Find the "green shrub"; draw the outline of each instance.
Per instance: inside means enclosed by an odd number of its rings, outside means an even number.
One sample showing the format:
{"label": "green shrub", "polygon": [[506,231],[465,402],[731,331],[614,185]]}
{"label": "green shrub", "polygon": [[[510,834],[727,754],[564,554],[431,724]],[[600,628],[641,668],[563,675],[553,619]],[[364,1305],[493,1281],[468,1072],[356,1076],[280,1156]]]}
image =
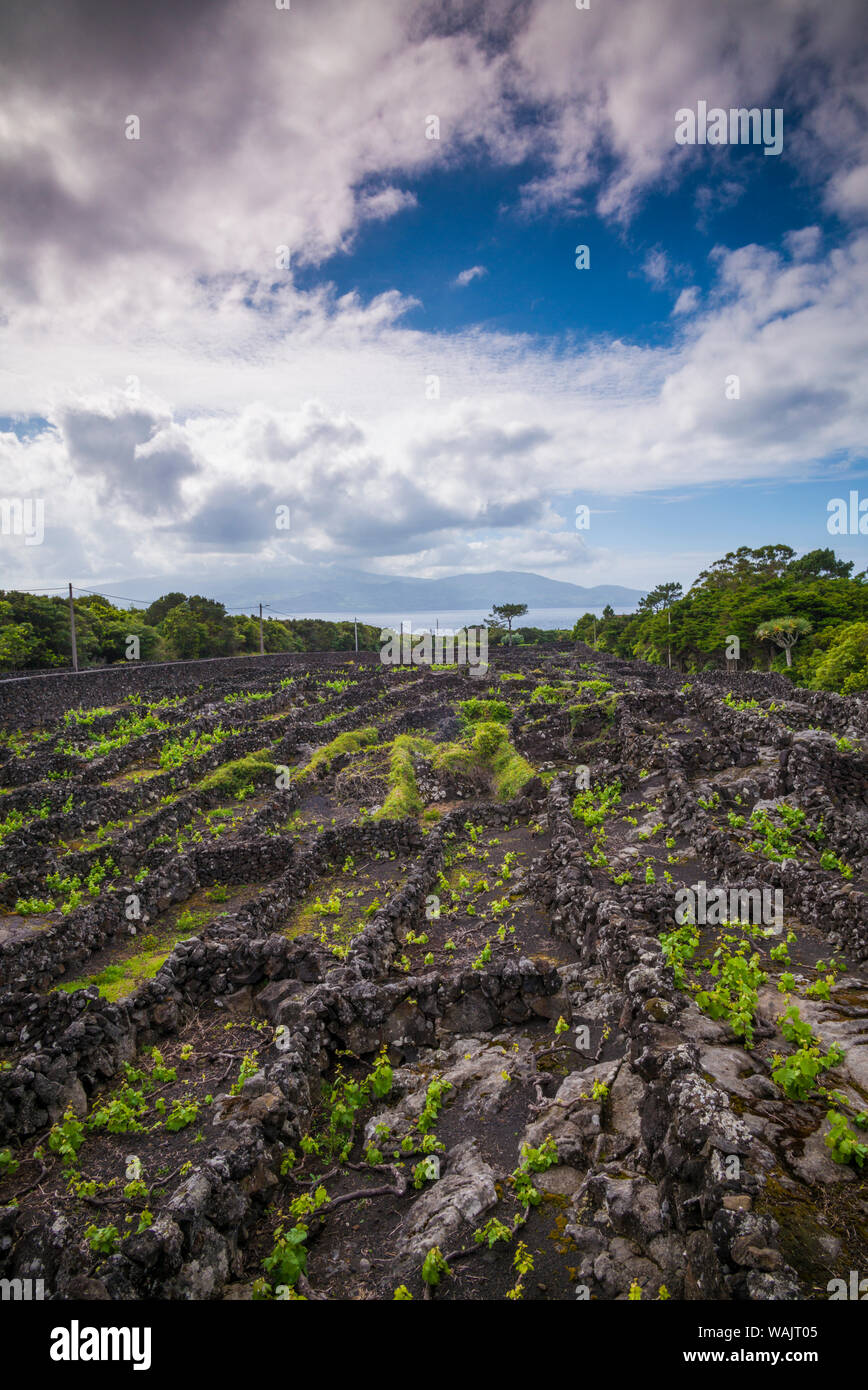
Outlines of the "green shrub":
{"label": "green shrub", "polygon": [[263,749],[248,754],[243,757],[223,764],[205,777],[198,785],[202,791],[217,791],[232,796],[256,780],[263,780],[265,776],[273,774],[275,765],[268,749]]}
{"label": "green shrub", "polygon": [[366,727],[358,730],[347,731],[338,735],[326,745],[316,751],[310,760],[296,775],[297,780],[304,781],[317,774],[320,770],[327,771],[338,758],[346,754],[358,752],[363,747],[377,743],[378,733],[376,727]]}
{"label": "green shrub", "polygon": [[491,759],[506,740],[507,736],[503,724],[495,722],[483,722],[476,725],[473,735],[472,744],[474,752],[484,759]]}
{"label": "green shrub", "polygon": [[506,702],[495,699],[469,699],[458,703],[458,714],[463,726],[468,730],[474,725],[481,722],[494,722],[508,724],[512,714],[512,710]]}

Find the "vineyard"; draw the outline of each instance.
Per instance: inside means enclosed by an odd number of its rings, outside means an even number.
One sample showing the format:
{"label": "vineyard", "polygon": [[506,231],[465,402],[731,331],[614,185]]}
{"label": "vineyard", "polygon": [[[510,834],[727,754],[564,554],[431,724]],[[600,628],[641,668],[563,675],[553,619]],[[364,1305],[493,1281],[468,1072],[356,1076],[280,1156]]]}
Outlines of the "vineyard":
{"label": "vineyard", "polygon": [[0,698],[0,1278],[37,1279],[59,1298],[201,1300],[781,1300],[829,1298],[830,1282],[868,1268],[868,710],[864,699],[798,689],[778,675],[677,676],[663,668],[601,656],[581,643],[553,651],[501,647],[485,676],[462,667],[389,667],[372,654],[284,654],[8,683]]}

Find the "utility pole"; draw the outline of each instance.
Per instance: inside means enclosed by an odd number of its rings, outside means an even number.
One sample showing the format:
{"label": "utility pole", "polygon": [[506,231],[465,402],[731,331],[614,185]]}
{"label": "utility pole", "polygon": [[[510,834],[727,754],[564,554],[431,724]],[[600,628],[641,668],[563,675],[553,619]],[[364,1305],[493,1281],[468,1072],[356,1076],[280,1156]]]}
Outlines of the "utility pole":
{"label": "utility pole", "polygon": [[259,604],[259,647],[260,655],[264,655],[263,617],[262,612],[263,606],[261,602]]}
{"label": "utility pole", "polygon": [[70,581],[69,586],[69,605],[71,636],[71,640],[73,667],[74,671],[78,671],[78,663],[76,633],[73,593],[73,587]]}
{"label": "utility pole", "polygon": [[354,630],[355,652],[358,653],[358,627],[357,618],[354,618]]}
{"label": "utility pole", "polygon": [[667,644],[668,660],[668,665],[670,669],[672,664],[671,655],[671,610],[667,607],[668,629],[668,640]]}

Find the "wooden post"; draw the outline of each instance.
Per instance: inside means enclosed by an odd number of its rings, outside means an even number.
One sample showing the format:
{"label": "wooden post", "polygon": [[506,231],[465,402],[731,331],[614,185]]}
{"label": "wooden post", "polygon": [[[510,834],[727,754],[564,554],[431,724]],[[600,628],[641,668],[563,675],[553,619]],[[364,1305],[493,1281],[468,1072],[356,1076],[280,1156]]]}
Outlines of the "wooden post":
{"label": "wooden post", "polygon": [[69,586],[69,605],[72,653],[73,668],[77,673],[78,669],[77,645],[74,606],[73,597],[73,587],[70,581]]}

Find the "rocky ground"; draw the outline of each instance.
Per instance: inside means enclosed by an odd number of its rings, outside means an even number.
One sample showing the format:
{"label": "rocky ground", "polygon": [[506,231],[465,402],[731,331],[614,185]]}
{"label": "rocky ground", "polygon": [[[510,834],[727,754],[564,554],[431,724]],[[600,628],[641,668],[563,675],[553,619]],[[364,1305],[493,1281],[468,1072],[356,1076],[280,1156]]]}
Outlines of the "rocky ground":
{"label": "rocky ground", "polygon": [[99,677],[61,714],[48,680],[0,700],[0,854],[0,1277],[43,1279],[52,1297],[102,1299],[828,1299],[829,1282],[868,1268],[868,703],[794,688],[780,677],[729,673],[689,678],[578,648],[505,650],[482,680],[465,669],[393,668],[351,657],[198,664],[194,672],[140,673],[133,692]]}

